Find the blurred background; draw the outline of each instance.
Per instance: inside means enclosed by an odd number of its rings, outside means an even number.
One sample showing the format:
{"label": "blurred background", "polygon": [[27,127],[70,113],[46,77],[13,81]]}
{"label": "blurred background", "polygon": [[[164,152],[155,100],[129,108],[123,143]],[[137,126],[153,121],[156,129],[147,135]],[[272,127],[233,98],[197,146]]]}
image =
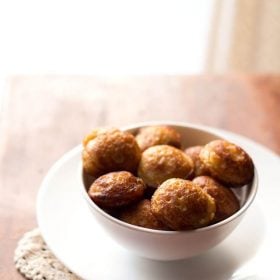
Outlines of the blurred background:
{"label": "blurred background", "polygon": [[27,73],[44,74],[144,74],[176,73],[189,74],[205,72],[210,73],[241,72],[261,73],[266,72],[274,73],[280,71],[280,0],[211,0],[181,1],[177,0],[169,1],[126,1],[122,0],[116,1],[102,0],[82,1],[29,1],[10,0],[0,2],[0,73],[3,75]]}

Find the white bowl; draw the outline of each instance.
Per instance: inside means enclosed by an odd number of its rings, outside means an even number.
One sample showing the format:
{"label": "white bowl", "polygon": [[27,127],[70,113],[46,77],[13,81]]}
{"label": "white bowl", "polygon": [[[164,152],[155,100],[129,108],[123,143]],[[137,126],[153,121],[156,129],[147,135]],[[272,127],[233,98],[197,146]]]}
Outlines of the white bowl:
{"label": "white bowl", "polygon": [[[110,215],[97,206],[88,196],[84,182],[83,172],[79,170],[82,193],[91,211],[93,218],[97,220],[100,226],[104,228],[111,237],[121,246],[140,256],[157,260],[176,260],[189,258],[202,253],[217,245],[227,237],[237,226],[254,200],[257,190],[258,182],[256,168],[255,173],[252,183],[241,188],[232,189],[240,200],[241,209],[228,218],[218,223],[205,227],[193,230],[183,231],[166,231],[149,229],[132,225],[124,222]],[[203,145],[211,141],[222,137],[208,129],[193,125],[177,124],[165,122],[165,124],[175,128],[182,136],[182,140],[183,147],[198,145]],[[123,129],[134,134],[142,126],[154,125],[154,123],[142,125],[138,125]]]}

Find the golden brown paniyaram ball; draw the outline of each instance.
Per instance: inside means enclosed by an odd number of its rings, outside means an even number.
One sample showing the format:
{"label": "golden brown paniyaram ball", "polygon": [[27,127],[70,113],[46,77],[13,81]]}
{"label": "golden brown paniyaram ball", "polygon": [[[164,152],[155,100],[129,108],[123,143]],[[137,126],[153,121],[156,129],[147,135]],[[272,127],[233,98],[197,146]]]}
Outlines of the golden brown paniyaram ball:
{"label": "golden brown paniyaram ball", "polygon": [[254,174],[254,166],[252,160],[248,154],[244,150],[238,146],[225,140],[214,140],[203,147],[200,153],[200,158],[210,172],[211,176],[228,186],[235,187],[240,187],[249,183],[252,181]]}
{"label": "golden brown paniyaram ball", "polygon": [[181,136],[176,130],[171,127],[167,126],[147,126],[149,127],[144,127],[139,130],[139,132],[136,136],[136,140],[141,150],[142,151],[143,151],[152,146],[159,145],[168,145],[173,146],[179,148],[181,147]]}
{"label": "golden brown paniyaram ball", "polygon": [[174,230],[184,230],[198,228],[208,225],[214,219],[216,208],[214,199],[198,186],[192,182],[184,179],[172,178],[161,184],[152,197],[151,202],[151,208],[154,215],[165,225]]}
{"label": "golden brown paniyaram ball", "polygon": [[97,177],[106,173],[114,171],[119,171],[123,170],[132,172],[136,172],[141,155],[140,149],[133,135],[129,133],[114,129],[103,133],[97,134],[92,140],[88,141],[86,145],[83,150],[82,156],[83,162],[83,167],[85,172],[93,176]]}
{"label": "golden brown paniyaram ball", "polygon": [[146,199],[139,201],[136,205],[123,210],[120,215],[120,220],[121,220],[130,224],[147,228],[161,230],[167,230],[169,229],[158,220],[156,218],[152,212],[151,211],[151,204],[150,200]]}
{"label": "golden brown paniyaram ball", "polygon": [[240,209],[240,205],[238,199],[230,188],[227,188],[223,186],[215,180],[212,178],[208,176],[199,176],[194,179],[192,182],[196,184],[209,194],[210,196],[214,198],[216,205],[216,211],[215,216],[213,222],[218,222],[227,218],[236,212]]}
{"label": "golden brown paniyaram ball", "polygon": [[193,169],[193,163],[190,157],[180,150],[174,147],[167,145],[156,145],[158,146],[153,146],[145,150],[142,154],[138,169],[138,176],[141,177],[148,186],[156,188],[162,183],[166,180],[170,178],[186,178],[192,173]]}
{"label": "golden brown paniyaram ball", "polygon": [[126,206],[141,199],[143,197],[145,189],[145,185],[142,179],[135,176],[129,172],[125,171],[118,172],[112,172],[101,176],[93,182],[88,192],[90,197],[98,206],[108,208],[116,208]]}
{"label": "golden brown paniyaram ball", "polygon": [[88,143],[88,142],[92,140],[98,136],[99,135],[103,133],[109,133],[115,131],[119,131],[119,129],[113,128],[99,127],[101,128],[96,128],[91,131],[90,133],[85,136],[82,142],[84,148]]}
{"label": "golden brown paniyaram ball", "polygon": [[194,166],[193,177],[195,177],[203,175],[207,175],[209,172],[206,167],[200,159],[199,155],[203,147],[204,146],[193,146],[185,149],[185,153],[193,160]]}

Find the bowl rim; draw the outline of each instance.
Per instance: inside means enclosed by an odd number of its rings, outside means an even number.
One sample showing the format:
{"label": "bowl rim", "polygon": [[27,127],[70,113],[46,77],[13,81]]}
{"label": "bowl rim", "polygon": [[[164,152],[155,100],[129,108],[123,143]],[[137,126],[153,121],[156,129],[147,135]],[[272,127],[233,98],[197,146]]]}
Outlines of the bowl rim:
{"label": "bowl rim", "polygon": [[[244,204],[239,210],[229,217],[217,223],[203,227],[195,229],[178,231],[172,231],[152,229],[146,228],[139,226],[133,225],[120,220],[114,217],[107,213],[103,210],[91,200],[87,192],[83,182],[83,173],[82,160],[81,158],[78,170],[79,176],[80,187],[83,196],[87,203],[89,207],[102,216],[110,221],[110,222],[126,228],[130,230],[143,232],[152,234],[171,235],[175,235],[192,234],[212,230],[219,227],[231,222],[240,216],[244,214],[253,202],[256,196],[258,188],[258,172],[254,163],[254,176],[251,185],[250,192],[248,198]],[[132,125],[124,126],[120,128],[122,131],[135,130],[145,126],[160,125],[164,125],[171,126],[175,127],[188,128],[204,132],[218,137],[219,138],[225,139],[223,135],[215,131],[215,128],[202,125],[192,124],[185,122],[161,121],[152,121],[150,122],[144,122],[136,123]],[[82,145],[80,145],[81,149],[82,152]]]}

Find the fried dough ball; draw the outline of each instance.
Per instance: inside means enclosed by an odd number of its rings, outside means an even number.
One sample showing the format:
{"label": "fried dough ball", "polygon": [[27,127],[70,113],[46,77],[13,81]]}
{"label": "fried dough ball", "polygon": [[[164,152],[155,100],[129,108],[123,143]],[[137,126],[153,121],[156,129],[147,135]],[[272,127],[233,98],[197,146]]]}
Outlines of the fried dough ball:
{"label": "fried dough ball", "polygon": [[97,177],[106,173],[114,171],[119,171],[123,170],[132,172],[136,172],[141,155],[140,149],[133,135],[129,133],[114,129],[103,133],[97,134],[97,136],[88,142],[84,148],[82,155],[83,163],[83,167],[85,172],[95,177]]}
{"label": "fried dough ball", "polygon": [[194,166],[193,177],[195,177],[203,175],[207,175],[209,172],[206,167],[200,159],[199,155],[203,147],[204,146],[193,146],[186,149],[185,148],[185,153],[193,160]]}
{"label": "fried dough ball", "polygon": [[92,140],[98,136],[99,135],[103,133],[116,131],[120,131],[119,130],[115,128],[111,128],[99,127],[101,128],[96,128],[92,130],[89,134],[85,136],[82,142],[84,148],[88,143],[88,142]]}
{"label": "fried dough ball", "polygon": [[162,144],[173,146],[179,148],[181,147],[181,136],[176,130],[171,127],[165,126],[148,126],[150,127],[145,127],[140,129],[139,133],[136,136],[136,140],[141,150],[142,151],[143,151],[152,146],[159,145],[164,145]]}
{"label": "fried dough ball", "polygon": [[217,181],[212,178],[208,176],[199,176],[194,179],[193,182],[199,186],[205,191],[212,197],[214,198],[216,205],[216,211],[215,216],[213,222],[218,222],[227,218],[236,212],[240,209],[240,205],[238,199],[230,188],[227,188],[218,183]]}
{"label": "fried dough ball", "polygon": [[162,183],[166,180],[170,178],[186,178],[192,173],[193,169],[193,163],[190,157],[180,150],[171,146],[167,145],[156,145],[158,146],[153,146],[144,151],[142,154],[138,169],[138,176],[141,177],[148,186],[156,188]]}
{"label": "fried dough ball", "polygon": [[146,199],[139,201],[136,205],[135,205],[126,209],[124,209],[120,215],[120,220],[121,220],[130,224],[147,228],[161,230],[168,230],[168,228],[162,224],[159,220],[157,220],[153,213],[151,211],[151,204],[150,200]]}
{"label": "fried dough ball", "polygon": [[198,186],[192,182],[184,179],[172,178],[161,184],[152,197],[151,202],[151,208],[154,215],[165,225],[174,230],[182,230],[198,228],[208,225],[214,219],[216,208],[214,199]]}
{"label": "fried dough ball", "polygon": [[248,154],[244,150],[238,146],[225,140],[214,140],[203,147],[200,153],[200,158],[210,172],[211,176],[228,186],[235,187],[240,187],[249,183],[252,181],[254,174],[254,166],[252,160]]}
{"label": "fried dough ball", "polygon": [[142,179],[135,176],[129,172],[125,171],[118,172],[112,172],[99,177],[99,178],[94,181],[89,190],[88,193],[90,197],[98,206],[108,208],[116,208],[128,205],[142,198],[144,194],[145,189],[145,185]]}

